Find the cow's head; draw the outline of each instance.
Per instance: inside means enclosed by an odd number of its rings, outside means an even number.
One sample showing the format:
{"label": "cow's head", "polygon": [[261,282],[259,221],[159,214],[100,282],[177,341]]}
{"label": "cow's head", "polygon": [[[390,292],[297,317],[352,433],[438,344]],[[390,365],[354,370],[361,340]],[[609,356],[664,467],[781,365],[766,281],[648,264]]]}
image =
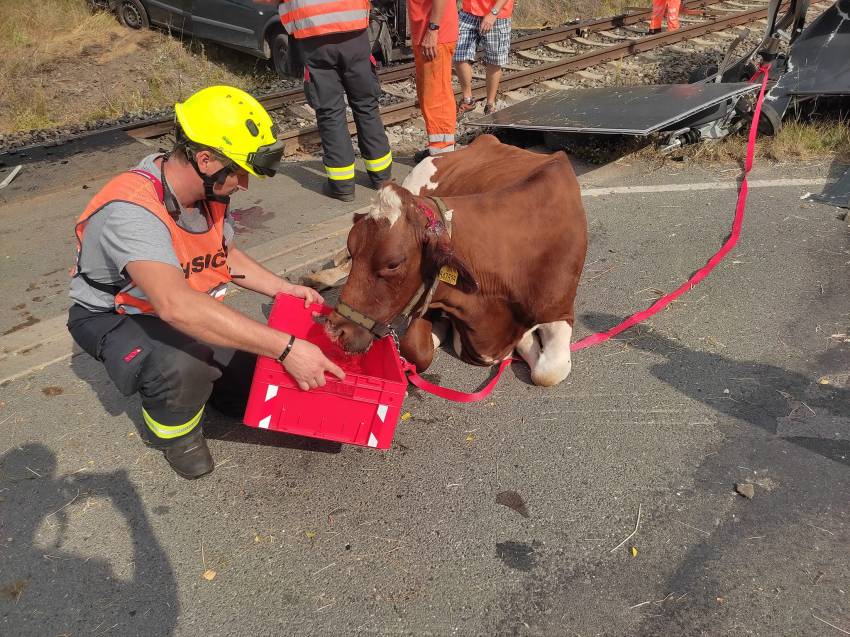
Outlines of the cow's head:
{"label": "cow's head", "polygon": [[[387,183],[380,189],[377,199],[367,214],[356,214],[347,243],[352,262],[349,278],[340,295],[340,303],[381,324],[394,323],[423,284],[429,286],[443,267],[453,268],[457,273],[456,287],[463,292],[475,292],[477,285],[467,266],[454,254],[451,240],[444,225],[439,221],[439,213],[426,214],[426,210],[434,211],[434,202],[426,198],[416,197],[395,183]],[[335,312],[328,318],[327,329],[330,336],[349,352],[362,352],[368,349],[375,335],[368,330]]]}

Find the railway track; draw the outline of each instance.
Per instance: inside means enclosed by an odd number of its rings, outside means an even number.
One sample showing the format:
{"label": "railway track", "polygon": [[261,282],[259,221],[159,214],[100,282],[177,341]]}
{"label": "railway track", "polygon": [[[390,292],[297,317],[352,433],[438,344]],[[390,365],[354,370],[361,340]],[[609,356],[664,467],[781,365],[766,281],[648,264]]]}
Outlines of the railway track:
{"label": "railway track", "polygon": [[[574,73],[581,73],[589,68],[687,41],[710,44],[699,38],[765,19],[768,13],[768,0],[692,0],[682,4],[683,27],[676,31],[650,35],[640,26],[649,21],[652,11],[640,9],[608,18],[583,21],[514,39],[511,46],[511,62],[505,67],[500,87],[503,92],[519,89]],[[265,95],[258,98],[275,116],[283,132],[279,135],[285,142],[286,154],[293,154],[300,147],[318,142],[318,132],[300,87]],[[379,70],[383,93],[381,113],[385,124],[389,126],[411,119],[417,112],[416,101],[407,98],[413,94],[414,64],[405,62]],[[113,132],[122,132],[138,139],[156,138],[171,132],[173,124],[171,115],[158,118],[105,127],[13,150],[17,155],[35,147],[54,146],[96,135]],[[474,71],[473,97],[480,98],[486,93],[482,73]],[[355,132],[353,121],[349,116],[349,130]],[[724,45],[715,42],[716,49]]]}

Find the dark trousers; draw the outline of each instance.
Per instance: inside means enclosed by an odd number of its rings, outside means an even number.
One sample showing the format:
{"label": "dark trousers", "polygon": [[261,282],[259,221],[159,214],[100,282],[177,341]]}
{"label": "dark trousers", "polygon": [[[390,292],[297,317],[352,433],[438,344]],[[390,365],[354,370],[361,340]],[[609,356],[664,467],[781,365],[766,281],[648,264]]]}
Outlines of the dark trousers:
{"label": "dark trousers", "polygon": [[380,87],[370,48],[367,30],[333,34],[298,40],[298,47],[305,66],[304,91],[308,103],[315,111],[323,149],[323,161],[331,188],[338,192],[351,193],[354,189],[354,154],[347,125],[344,96],[347,96],[356,126],[359,147],[372,183],[376,186],[391,176],[392,157],[379,110]]}
{"label": "dark trousers", "polygon": [[152,446],[164,448],[202,425],[203,410],[208,400],[223,413],[242,418],[257,356],[224,348],[215,348],[199,342],[175,329],[157,317],[146,315],[122,315],[112,312],[92,312],[75,303],[69,311],[68,328],[76,343],[87,353],[102,363],[117,389],[125,396],[140,394],[143,412],[138,428],[143,441]]}

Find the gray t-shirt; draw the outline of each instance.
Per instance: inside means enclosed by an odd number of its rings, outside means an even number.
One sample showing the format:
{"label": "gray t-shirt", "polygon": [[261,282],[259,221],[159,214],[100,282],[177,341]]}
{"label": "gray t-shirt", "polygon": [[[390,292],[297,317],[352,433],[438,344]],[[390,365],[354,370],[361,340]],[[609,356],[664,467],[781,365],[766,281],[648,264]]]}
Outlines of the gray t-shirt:
{"label": "gray t-shirt", "polygon": [[[182,270],[174,249],[169,231],[163,222],[143,207],[125,202],[112,202],[90,218],[86,225],[81,252],[80,264],[86,275],[95,281],[109,285],[126,285],[129,281],[122,273],[129,262],[142,260],[166,263]],[[71,279],[69,295],[73,301],[92,311],[114,311],[114,295],[91,287],[80,275]],[[210,228],[207,216],[201,208],[182,208],[176,224],[190,232],[202,232]],[[145,158],[135,167],[162,179],[160,167],[154,162],[162,155],[154,154]],[[224,239],[226,247],[232,245],[234,233],[233,221],[228,211],[224,226]]]}

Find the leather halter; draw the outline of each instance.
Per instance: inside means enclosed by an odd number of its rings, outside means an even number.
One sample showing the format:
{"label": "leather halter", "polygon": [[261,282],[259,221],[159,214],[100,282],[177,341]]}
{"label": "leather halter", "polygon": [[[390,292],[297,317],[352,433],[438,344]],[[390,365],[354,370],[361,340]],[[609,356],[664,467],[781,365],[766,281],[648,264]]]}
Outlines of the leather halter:
{"label": "leather halter", "polygon": [[[427,286],[424,280],[401,312],[388,322],[381,322],[374,319],[343,302],[339,302],[336,308],[336,312],[348,320],[365,329],[378,338],[391,334],[395,335],[398,329],[406,328],[413,318],[419,318],[424,314],[439,283],[438,272]],[[426,197],[433,201],[436,207],[436,213],[428,207],[418,202],[417,207],[427,219],[426,232],[431,232],[438,235],[445,231],[451,239],[451,213],[440,197]],[[419,309],[415,316],[413,315],[415,308],[419,305]]]}

